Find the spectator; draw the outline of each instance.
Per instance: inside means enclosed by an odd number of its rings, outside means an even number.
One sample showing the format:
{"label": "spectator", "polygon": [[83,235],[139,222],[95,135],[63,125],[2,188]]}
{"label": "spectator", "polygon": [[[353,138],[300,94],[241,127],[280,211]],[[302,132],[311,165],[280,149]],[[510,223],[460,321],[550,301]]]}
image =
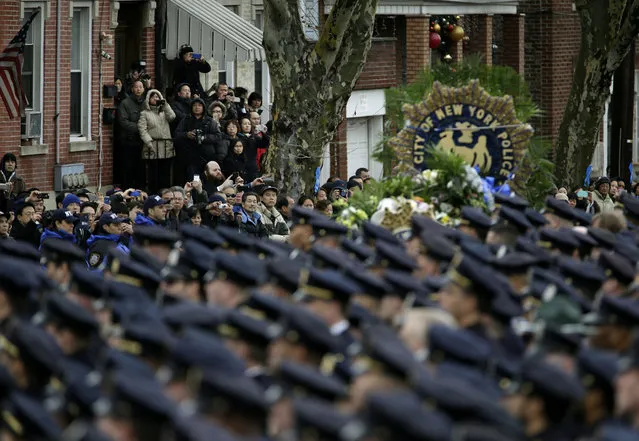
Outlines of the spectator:
{"label": "spectator", "polygon": [[616,234],[626,229],[627,225],[626,221],[624,217],[621,213],[613,212],[608,212],[604,213],[600,213],[594,216],[592,222],[592,227],[599,228],[610,231]]}
{"label": "spectator", "polygon": [[233,148],[232,150],[224,161],[223,166],[224,166],[223,171],[228,177],[233,175],[242,177],[243,179],[247,179],[247,161],[244,152],[244,142],[237,138],[233,140]]}
{"label": "spectator", "polygon": [[258,205],[258,195],[253,192],[245,192],[242,196],[242,205],[233,208],[240,232],[259,238],[265,238],[268,234],[262,221],[261,216],[257,211]]}
{"label": "spectator", "polygon": [[171,203],[170,208],[167,215],[167,222],[171,223],[171,220],[177,226],[176,231],[178,231],[182,223],[189,223],[189,218],[188,214],[185,208],[186,197],[184,188],[179,186],[175,186],[170,188],[172,195]]}
{"label": "spectator", "polygon": [[316,199],[318,202],[323,200],[327,200],[328,198],[328,193],[326,189],[322,187],[322,188],[319,189],[316,196]]}
{"label": "spectator", "polygon": [[[186,183],[184,189],[186,204],[188,206],[200,204],[206,204],[208,199],[208,193],[203,189],[202,180],[194,180],[194,181]],[[173,187],[176,188],[181,188],[179,187]]]}
{"label": "spectator", "polygon": [[190,223],[195,226],[202,226],[202,221],[203,219],[201,210],[199,206],[197,205],[193,205],[195,206],[192,206],[187,209],[187,213],[189,220]]}
{"label": "spectator", "polygon": [[128,215],[128,217],[131,222],[135,222],[136,219],[139,214],[144,214],[144,203],[140,201],[130,201],[126,204]]}
{"label": "spectator", "polygon": [[158,195],[152,195],[144,202],[143,209],[143,213],[138,213],[135,219],[135,225],[145,225],[166,226],[166,220],[168,208],[167,205],[169,201],[163,199]]}
{"label": "spectator", "polygon": [[360,183],[356,180],[349,180],[347,184],[347,188],[349,195],[349,197],[353,195],[355,193],[363,190],[363,184]]}
{"label": "spectator", "polygon": [[114,85],[116,89],[117,92],[115,97],[114,98],[114,104],[117,108],[122,101],[128,97],[128,94],[125,89],[124,84],[121,78],[120,77],[116,77],[114,81]]}
{"label": "spectator", "polygon": [[330,190],[328,199],[331,201],[335,201],[341,198],[347,198],[348,194],[348,190],[345,182],[341,180],[335,180]]}
{"label": "spectator", "polygon": [[211,161],[206,164],[202,186],[209,196],[218,191],[224,191],[225,188],[232,187],[234,183],[233,180],[225,178],[225,176],[222,171],[218,162]]}
{"label": "spectator", "polygon": [[257,140],[252,135],[252,126],[249,118],[245,117],[240,120],[240,133],[238,133],[238,138],[242,140],[244,144],[244,154],[246,158],[247,168],[246,166],[247,180],[249,181],[253,179],[258,175],[257,150]]}
{"label": "spectator", "polygon": [[569,198],[567,194],[562,192],[558,192],[555,196],[555,199],[569,203]]}
{"label": "spectator", "polygon": [[247,110],[250,112],[255,112],[261,115],[262,109],[261,110],[263,100],[262,95],[257,92],[253,92],[248,96],[247,105]]}
{"label": "spectator", "polygon": [[16,172],[17,168],[17,157],[12,153],[6,153],[3,157],[0,163],[0,184],[8,184],[8,189],[1,192],[3,198],[14,200],[18,194],[23,193],[26,188],[23,178],[19,177]]}
{"label": "spectator", "polygon": [[71,193],[65,196],[62,202],[62,209],[70,211],[75,215],[81,214],[80,213],[82,202],[79,197]]}
{"label": "spectator", "polygon": [[[298,203],[298,205],[311,210],[315,208],[315,202],[313,198],[308,196],[303,195],[299,198]],[[319,191],[318,194],[319,196]]]}
{"label": "spectator", "polygon": [[221,135],[218,123],[205,114],[205,102],[200,98],[195,98],[191,104],[191,114],[181,122],[176,131],[176,142],[178,145],[178,157],[183,154],[184,160],[179,162],[186,165],[185,174],[185,179],[178,182],[193,181],[193,175],[199,173],[209,161],[213,161],[217,154],[217,148]]}
{"label": "spectator", "polygon": [[277,197],[279,192],[277,188],[270,186],[265,186],[261,191],[261,201],[258,207],[257,212],[261,215],[261,219],[267,233],[268,238],[280,242],[287,242],[290,234],[289,228],[285,220],[276,208]]}
{"label": "spectator", "polygon": [[221,144],[220,148],[220,152],[226,151],[226,156],[223,158],[221,163],[231,154],[234,145],[234,141],[239,138],[237,136],[239,129],[239,123],[234,120],[229,120],[225,122],[222,138],[219,142]]}
{"label": "spectator", "polygon": [[568,201],[569,205],[573,208],[575,208],[577,204],[577,196],[575,193],[571,193],[569,194],[568,195]]}
{"label": "spectator", "polygon": [[76,219],[72,212],[62,209],[58,209],[53,212],[52,219],[52,223],[49,228],[43,230],[40,240],[40,248],[46,240],[53,238],[64,240],[76,244],[77,240],[74,234],[74,223]]}
{"label": "spectator", "polygon": [[258,169],[261,170],[262,158],[266,152],[269,146],[270,140],[267,129],[265,125],[261,123],[261,118],[259,113],[252,111],[249,115],[251,123],[252,136],[255,140],[256,144],[256,149],[257,153],[256,158]]}
{"label": "spectator", "polygon": [[177,86],[177,93],[173,101],[172,108],[176,116],[171,125],[172,134],[174,134],[176,129],[180,122],[190,115],[191,111],[191,92],[190,87],[187,83],[183,83]]}
{"label": "spectator", "polygon": [[12,224],[11,235],[16,240],[27,242],[36,247],[39,247],[41,232],[40,226],[35,219],[35,208],[33,204],[27,201],[26,203],[18,205],[16,209],[16,217]]}
{"label": "spectator", "polygon": [[596,202],[599,208],[599,212],[605,213],[614,211],[615,204],[613,200],[610,195],[610,180],[606,177],[601,177],[595,184],[595,189],[592,193],[592,198],[593,202]]}
{"label": "spectator", "polygon": [[125,99],[120,105],[118,112],[118,130],[120,135],[119,144],[116,150],[119,150],[117,157],[119,158],[113,169],[121,172],[113,178],[125,188],[137,188],[141,187],[142,181],[141,173],[142,167],[142,143],[138,127],[138,123],[141,113],[144,109],[145,102],[144,93],[144,86],[141,81],[137,80],[132,84],[132,94]]}
{"label": "spectator", "polygon": [[216,193],[209,196],[207,207],[207,211],[204,215],[202,222],[205,225],[211,228],[215,228],[219,225],[238,226],[234,218],[234,208],[232,203],[228,203],[225,194]]}
{"label": "spectator", "polygon": [[10,235],[10,229],[12,220],[11,217],[13,216],[0,211],[0,240],[14,240]]}
{"label": "spectator", "polygon": [[146,162],[146,191],[155,192],[159,188],[169,186],[171,182],[171,169],[175,151],[171,135],[170,124],[177,116],[171,107],[164,99],[161,93],[155,89],[151,89],[147,94],[143,110],[138,121],[138,127],[143,145],[142,152],[142,157]]}
{"label": "spectator", "polygon": [[329,217],[332,217],[333,213],[333,209],[332,204],[329,200],[322,200],[317,202],[315,206],[315,210]]}
{"label": "spectator", "polygon": [[213,101],[208,108],[208,113],[211,118],[220,124],[224,118],[226,114],[226,109],[227,109],[225,105],[219,101]]}
{"label": "spectator", "polygon": [[362,168],[358,168],[356,171],[355,176],[361,178],[363,182],[364,182],[369,179],[370,179],[370,174],[368,169],[363,167]]}
{"label": "spectator", "polygon": [[204,98],[204,91],[200,81],[200,73],[207,73],[211,71],[211,67],[207,61],[202,57],[202,54],[193,54],[193,48],[189,45],[183,45],[179,51],[179,58],[176,62],[173,77],[173,82],[174,86],[178,84],[185,83],[189,85],[193,98]]}
{"label": "spectator", "polygon": [[285,194],[280,194],[277,199],[275,207],[280,213],[288,225],[291,220],[292,222],[291,210],[295,203],[293,198]]}
{"label": "spectator", "polygon": [[85,217],[90,226],[92,233],[95,229],[96,225],[96,214],[98,210],[97,203],[89,202],[83,202],[80,208],[80,215]]}
{"label": "spectator", "polygon": [[132,90],[136,81],[141,81],[144,89],[149,89],[151,85],[151,76],[146,71],[146,62],[142,60],[131,63],[130,70],[125,79],[125,92],[129,94],[133,93]]}
{"label": "spectator", "polygon": [[632,194],[635,198],[639,198],[639,183],[634,183],[632,187]]}

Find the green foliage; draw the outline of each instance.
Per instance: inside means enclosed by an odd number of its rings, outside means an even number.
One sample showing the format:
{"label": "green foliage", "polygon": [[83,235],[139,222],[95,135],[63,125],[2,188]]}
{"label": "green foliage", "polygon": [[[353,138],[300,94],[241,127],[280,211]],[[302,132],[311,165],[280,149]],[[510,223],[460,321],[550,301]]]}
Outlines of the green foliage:
{"label": "green foliage", "polygon": [[386,178],[380,181],[371,181],[365,186],[363,191],[355,192],[349,200],[349,206],[354,208],[363,210],[369,217],[376,211],[379,203],[383,199],[393,197],[398,197],[402,196],[408,198],[413,197],[414,185],[410,176],[395,176]]}
{"label": "green foliage", "polygon": [[554,175],[555,165],[550,159],[552,155],[552,140],[540,137],[533,137],[530,142],[525,156],[522,162],[520,169],[522,173],[526,173],[528,177],[524,184],[519,188],[515,189],[520,195],[526,199],[537,209],[541,208],[544,204],[545,199],[554,184]]}

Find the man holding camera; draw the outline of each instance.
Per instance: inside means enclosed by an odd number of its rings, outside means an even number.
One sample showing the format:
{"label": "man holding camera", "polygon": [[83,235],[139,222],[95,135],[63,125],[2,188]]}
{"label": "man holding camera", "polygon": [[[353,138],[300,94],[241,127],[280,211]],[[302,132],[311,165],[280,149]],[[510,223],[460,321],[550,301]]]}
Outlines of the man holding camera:
{"label": "man holding camera", "polygon": [[190,45],[186,44],[181,46],[179,53],[179,57],[176,61],[173,78],[173,87],[183,83],[189,84],[193,98],[200,97],[204,98],[204,91],[200,79],[199,73],[207,73],[211,71],[211,67],[207,61],[203,58],[202,54],[194,53],[193,49]]}
{"label": "man holding camera", "polygon": [[23,179],[17,175],[16,171],[17,167],[17,157],[12,153],[6,153],[3,157],[0,163],[0,188],[3,198],[12,200],[16,198],[17,195],[25,191],[25,184]]}

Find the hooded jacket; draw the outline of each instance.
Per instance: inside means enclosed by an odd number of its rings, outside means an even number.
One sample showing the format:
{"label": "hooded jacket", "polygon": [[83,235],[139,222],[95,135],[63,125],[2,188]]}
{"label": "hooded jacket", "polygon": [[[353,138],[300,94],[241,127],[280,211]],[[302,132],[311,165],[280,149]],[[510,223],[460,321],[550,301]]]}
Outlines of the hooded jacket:
{"label": "hooded jacket", "polygon": [[55,230],[45,229],[42,234],[40,240],[40,248],[44,242],[48,239],[54,238],[64,240],[76,244],[77,240],[75,234],[70,234],[64,231],[60,230]]}
{"label": "hooded jacket", "polygon": [[[0,163],[0,183],[12,183],[13,187],[10,193],[6,191],[5,196],[8,195],[12,198],[21,193],[24,192],[26,187],[23,179],[17,175],[17,160],[15,156],[11,153],[6,153],[3,157]],[[16,169],[11,173],[5,172],[5,163],[9,158],[14,160],[16,163]]]}
{"label": "hooded jacket", "polygon": [[174,73],[173,77],[175,86],[182,83],[185,83],[189,85],[191,89],[192,95],[198,94],[200,97],[204,96],[204,91],[200,79],[200,73],[207,73],[211,71],[211,66],[206,60],[186,62],[180,57],[175,63]]}
{"label": "hooded jacket", "polygon": [[170,124],[176,117],[175,113],[169,104],[165,102],[163,105],[150,106],[150,98],[153,94],[157,94],[160,100],[164,100],[162,95],[157,89],[150,89],[146,96],[141,114],[137,124],[141,139],[143,143],[142,156],[143,159],[164,159],[173,158],[175,154],[171,133]]}
{"label": "hooded jacket", "polygon": [[[196,118],[193,114],[191,110],[191,114],[182,121],[181,121],[176,130],[175,139],[177,146],[182,149],[186,153],[185,157],[188,164],[195,170],[199,171],[203,169],[207,162],[214,160],[217,154],[218,144],[221,138],[221,133],[218,123],[206,114],[206,110],[201,118]],[[188,137],[188,133],[192,131],[199,131],[200,135],[199,139],[192,139]],[[195,103],[200,103],[206,109],[204,101],[200,97],[191,101],[191,109]]]}

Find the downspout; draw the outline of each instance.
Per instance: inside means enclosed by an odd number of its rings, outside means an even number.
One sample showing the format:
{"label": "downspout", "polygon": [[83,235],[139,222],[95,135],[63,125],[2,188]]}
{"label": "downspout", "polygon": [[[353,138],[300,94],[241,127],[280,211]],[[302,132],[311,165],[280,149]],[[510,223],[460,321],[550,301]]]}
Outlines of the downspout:
{"label": "downspout", "polygon": [[60,97],[61,71],[61,24],[62,6],[61,4],[62,0],[57,0],[56,13],[56,55],[55,74],[56,78],[55,109],[55,163],[57,166],[60,162]]}
{"label": "downspout", "polygon": [[103,46],[104,34],[101,33],[99,37],[98,71],[99,81],[98,90],[99,94],[98,113],[98,179],[97,186],[98,192],[102,187],[103,155],[103,81],[103,60],[105,52],[104,53]]}

